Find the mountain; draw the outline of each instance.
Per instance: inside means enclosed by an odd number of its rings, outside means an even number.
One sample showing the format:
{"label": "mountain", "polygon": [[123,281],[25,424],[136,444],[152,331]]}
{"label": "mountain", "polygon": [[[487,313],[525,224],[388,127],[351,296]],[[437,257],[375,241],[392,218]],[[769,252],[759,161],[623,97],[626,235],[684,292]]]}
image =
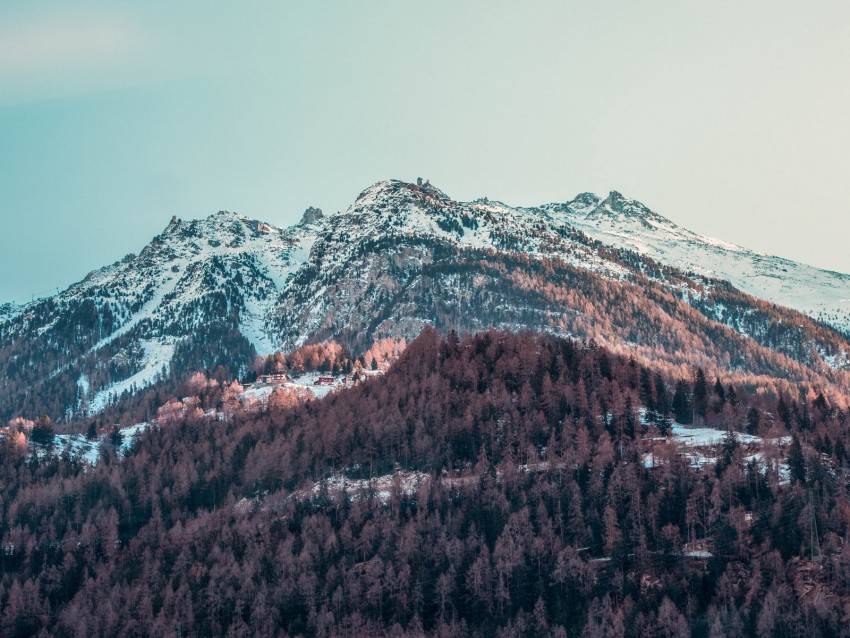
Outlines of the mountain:
{"label": "mountain", "polygon": [[[156,383],[172,383],[194,370],[227,366],[237,377],[246,374],[255,355],[291,349],[309,342],[334,339],[358,354],[383,337],[414,338],[426,324],[466,333],[487,329],[532,330],[587,339],[675,372],[692,365],[735,373],[741,382],[774,381],[840,395],[850,390],[850,344],[844,334],[797,311],[774,304],[765,287],[761,298],[748,294],[733,276],[739,267],[732,265],[727,282],[688,265],[687,251],[726,251],[734,259],[751,253],[683,231],[640,204],[614,193],[604,200],[587,193],[568,203],[522,208],[482,199],[459,203],[431,184],[416,185],[391,179],[367,188],[346,211],[330,215],[309,208],[299,225],[283,229],[227,211],[189,223],[176,218],[139,253],[94,272],[60,294],[0,313],[0,419],[46,413],[65,420],[96,413],[121,397]],[[810,276],[806,291],[838,288],[841,277],[776,259],[796,277]],[[631,246],[602,235],[618,227],[619,236],[645,244]],[[657,246],[650,255],[637,252],[644,246]]]}
{"label": "mountain", "polygon": [[820,269],[779,257],[763,254],[723,241],[703,236],[682,228],[638,202],[612,191],[604,200],[593,194],[583,194],[567,204],[551,204],[543,208],[563,215],[565,221],[605,244],[636,251],[662,263],[705,276],[726,280],[742,291],[777,304],[798,310],[845,333],[850,333],[850,275]]}

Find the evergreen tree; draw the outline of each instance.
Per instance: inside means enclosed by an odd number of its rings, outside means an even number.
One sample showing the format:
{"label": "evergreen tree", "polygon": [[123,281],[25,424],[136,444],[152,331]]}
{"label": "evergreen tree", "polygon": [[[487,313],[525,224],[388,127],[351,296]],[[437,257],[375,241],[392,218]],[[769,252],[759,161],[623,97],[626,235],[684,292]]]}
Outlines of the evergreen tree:
{"label": "evergreen tree", "polygon": [[801,444],[798,437],[793,435],[788,458],[788,463],[791,480],[801,483],[804,483],[806,479],[806,463]]}
{"label": "evergreen tree", "polygon": [[52,444],[54,437],[54,432],[53,423],[49,416],[42,416],[37,419],[31,433],[31,438],[33,442],[45,445],[49,445]]}
{"label": "evergreen tree", "polygon": [[717,378],[714,387],[714,391],[719,400],[721,404],[725,404],[726,400],[726,392],[719,378]]}
{"label": "evergreen tree", "polygon": [[755,435],[757,434],[760,421],[760,416],[759,412],[755,407],[751,406],[747,412],[747,433]]}
{"label": "evergreen tree", "polygon": [[664,380],[660,373],[656,373],[654,381],[654,385],[656,402],[656,411],[663,416],[667,416],[671,409],[671,403]]}
{"label": "evergreen tree", "polygon": [[661,435],[666,436],[672,429],[673,422],[668,413],[663,413],[658,420],[656,424],[658,428]]}
{"label": "evergreen tree", "polygon": [[119,448],[123,441],[123,435],[119,427],[117,425],[110,427],[109,438],[110,442],[115,448]]}
{"label": "evergreen tree", "polygon": [[708,393],[705,375],[701,367],[696,370],[694,378],[693,395],[693,405],[694,417],[699,416],[704,420],[707,413],[708,402],[707,397]]}
{"label": "evergreen tree", "polygon": [[640,397],[647,410],[647,420],[651,422],[655,420],[655,412],[657,408],[654,389],[652,385],[652,381],[649,372],[646,368],[641,367],[640,372]]}
{"label": "evergreen tree", "polygon": [[452,328],[447,335],[447,344],[449,348],[452,353],[456,353],[459,349],[460,339],[459,341],[458,333]]}
{"label": "evergreen tree", "polygon": [[683,380],[679,380],[676,384],[673,399],[673,403],[672,408],[677,422],[684,424],[690,424],[693,420],[693,407],[691,401],[690,390],[687,383]]}
{"label": "evergreen tree", "polygon": [[739,446],[737,438],[731,429],[727,429],[722,441],[720,456],[716,464],[716,471],[719,477],[725,469],[731,466],[733,462],[735,453]]}
{"label": "evergreen tree", "polygon": [[780,396],[777,407],[777,411],[780,418],[786,428],[790,429],[792,424],[791,412],[787,404],[784,399],[784,397]]}

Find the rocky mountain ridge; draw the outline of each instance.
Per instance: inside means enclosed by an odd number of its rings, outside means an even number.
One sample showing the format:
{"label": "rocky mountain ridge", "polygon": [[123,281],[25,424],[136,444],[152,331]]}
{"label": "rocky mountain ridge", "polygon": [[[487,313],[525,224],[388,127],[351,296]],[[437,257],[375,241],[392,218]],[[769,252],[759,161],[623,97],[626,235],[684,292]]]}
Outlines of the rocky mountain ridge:
{"label": "rocky mountain ridge", "polygon": [[592,194],[585,194],[568,203],[543,206],[547,210],[562,215],[563,220],[605,244],[635,251],[662,263],[701,275],[726,280],[748,294],[800,311],[846,334],[850,333],[850,275],[821,269],[787,259],[758,252],[724,241],[707,237],[680,227],[636,201],[613,192],[604,200]]}
{"label": "rocky mountain ridge", "polygon": [[[567,203],[521,208],[484,199],[459,203],[434,186],[388,180],[367,188],[347,210],[329,216],[310,208],[298,225],[285,229],[227,211],[200,220],[182,221],[176,218],[140,252],[94,272],[60,294],[0,313],[0,418],[47,412],[60,419],[92,414],[127,393],[201,369],[227,365],[237,377],[246,373],[254,356],[333,338],[357,352],[383,337],[414,338],[425,324],[466,332],[493,328],[540,331],[583,338],[671,366],[702,365],[844,391],[850,388],[850,346],[845,335],[792,310],[776,306],[770,297],[756,298],[711,275],[720,271],[696,268],[684,259],[698,249],[747,259],[756,254],[689,233],[635,201],[613,192],[605,199],[586,193]],[[829,285],[839,285],[842,277],[818,271]],[[814,271],[794,264],[792,275]]]}

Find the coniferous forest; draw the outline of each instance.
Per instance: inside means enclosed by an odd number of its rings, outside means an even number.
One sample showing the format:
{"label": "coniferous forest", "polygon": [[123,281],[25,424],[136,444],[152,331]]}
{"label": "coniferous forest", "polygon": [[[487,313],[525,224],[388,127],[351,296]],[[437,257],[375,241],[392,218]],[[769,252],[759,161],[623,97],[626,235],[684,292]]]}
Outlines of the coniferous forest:
{"label": "coniferous forest", "polygon": [[[806,388],[793,393],[693,371],[677,376],[589,343],[538,335],[489,331],[461,338],[426,328],[386,373],[314,401],[280,394],[263,409],[245,409],[228,394],[228,379],[197,374],[183,382],[157,420],[125,453],[105,440],[97,465],[67,454],[51,453],[48,422],[39,422],[42,453],[28,453],[19,436],[7,435],[0,443],[0,610],[3,636],[398,636],[828,636],[845,634],[850,584],[847,407]],[[712,463],[697,463],[668,437],[675,422],[726,430]],[[753,452],[744,435],[778,443]]]}

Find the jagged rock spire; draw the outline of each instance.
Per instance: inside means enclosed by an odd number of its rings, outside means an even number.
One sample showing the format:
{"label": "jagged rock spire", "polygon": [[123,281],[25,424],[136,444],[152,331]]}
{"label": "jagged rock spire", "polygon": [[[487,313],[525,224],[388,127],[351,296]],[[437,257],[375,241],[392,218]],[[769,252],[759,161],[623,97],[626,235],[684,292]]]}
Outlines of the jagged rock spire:
{"label": "jagged rock spire", "polygon": [[319,221],[324,218],[323,212],[320,208],[312,207],[308,207],[305,211],[300,222],[300,225],[313,224]]}

